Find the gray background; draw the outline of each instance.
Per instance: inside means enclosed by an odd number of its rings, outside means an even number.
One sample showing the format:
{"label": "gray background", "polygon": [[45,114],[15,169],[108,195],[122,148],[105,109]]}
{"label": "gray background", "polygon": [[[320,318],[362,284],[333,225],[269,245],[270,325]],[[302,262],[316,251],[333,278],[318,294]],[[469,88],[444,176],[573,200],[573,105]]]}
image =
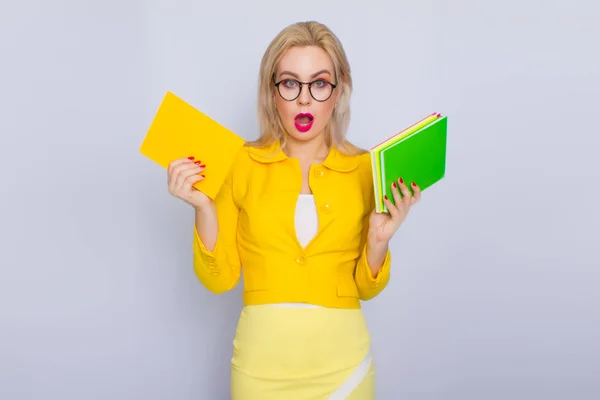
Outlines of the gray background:
{"label": "gray background", "polygon": [[1,2],[0,9],[0,179],[2,192],[0,214],[0,399],[227,399],[232,338],[241,304],[241,286],[219,297],[209,293],[195,278],[191,262],[192,209],[167,193],[165,171],[140,155],[138,149],[165,90],[171,90],[246,138],[256,137],[255,97],[259,63],[268,42],[288,23],[314,19],[328,24],[341,39],[350,58],[355,84],[350,139],[367,148],[434,110],[449,115],[447,179],[428,190],[392,242],[394,275],[387,290],[365,306],[378,367],[378,399],[512,399],[600,399],[600,261],[594,245],[599,243],[600,214],[598,210],[600,163],[595,159],[600,142],[597,122],[599,82],[599,6],[594,1],[416,1],[372,2],[324,1],[286,2],[114,1]]}

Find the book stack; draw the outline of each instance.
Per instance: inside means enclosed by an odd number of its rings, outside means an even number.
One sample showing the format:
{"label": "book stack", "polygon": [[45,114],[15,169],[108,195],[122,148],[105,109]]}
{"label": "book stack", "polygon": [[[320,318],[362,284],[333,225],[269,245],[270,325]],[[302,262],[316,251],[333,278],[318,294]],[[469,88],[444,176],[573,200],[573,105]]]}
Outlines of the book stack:
{"label": "book stack", "polygon": [[401,177],[409,189],[413,193],[410,183],[415,182],[419,187],[423,191],[442,179],[445,175],[447,131],[447,117],[437,113],[433,113],[424,118],[374,147],[370,150],[372,165],[376,213],[389,212],[383,200],[385,195],[395,205],[391,185]]}

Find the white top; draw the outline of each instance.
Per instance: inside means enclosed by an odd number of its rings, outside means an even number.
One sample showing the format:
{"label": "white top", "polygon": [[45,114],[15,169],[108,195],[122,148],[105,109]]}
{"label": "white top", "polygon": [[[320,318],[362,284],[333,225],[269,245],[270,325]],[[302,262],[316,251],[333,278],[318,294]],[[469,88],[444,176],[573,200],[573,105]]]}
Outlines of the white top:
{"label": "white top", "polygon": [[295,219],[295,226],[297,238],[302,246],[305,247],[316,234],[318,230],[318,218],[316,206],[313,194],[300,194],[296,204]]}

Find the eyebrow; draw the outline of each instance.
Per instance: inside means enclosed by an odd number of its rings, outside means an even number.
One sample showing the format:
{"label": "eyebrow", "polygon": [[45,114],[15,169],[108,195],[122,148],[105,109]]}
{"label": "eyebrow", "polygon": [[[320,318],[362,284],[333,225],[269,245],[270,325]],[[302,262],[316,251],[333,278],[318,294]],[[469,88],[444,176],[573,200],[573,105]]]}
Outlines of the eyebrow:
{"label": "eyebrow", "polygon": [[[280,74],[279,73],[280,77],[285,74],[287,74],[292,76],[298,79],[300,79],[299,75],[296,74],[290,71],[283,71]],[[310,77],[313,78],[323,73],[325,73],[331,75],[331,73],[326,68],[315,73]]]}

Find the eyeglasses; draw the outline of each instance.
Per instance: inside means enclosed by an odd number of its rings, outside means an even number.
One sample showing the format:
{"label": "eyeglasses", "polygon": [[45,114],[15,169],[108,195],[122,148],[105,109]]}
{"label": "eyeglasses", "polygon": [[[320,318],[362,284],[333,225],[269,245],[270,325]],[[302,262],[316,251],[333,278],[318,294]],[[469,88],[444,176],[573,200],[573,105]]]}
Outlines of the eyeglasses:
{"label": "eyeglasses", "polygon": [[301,82],[295,79],[285,79],[276,83],[273,78],[273,83],[277,88],[280,95],[285,101],[292,101],[298,98],[302,89],[302,85],[307,85],[310,93],[313,99],[319,102],[323,102],[329,99],[337,85],[321,79],[310,82]]}

